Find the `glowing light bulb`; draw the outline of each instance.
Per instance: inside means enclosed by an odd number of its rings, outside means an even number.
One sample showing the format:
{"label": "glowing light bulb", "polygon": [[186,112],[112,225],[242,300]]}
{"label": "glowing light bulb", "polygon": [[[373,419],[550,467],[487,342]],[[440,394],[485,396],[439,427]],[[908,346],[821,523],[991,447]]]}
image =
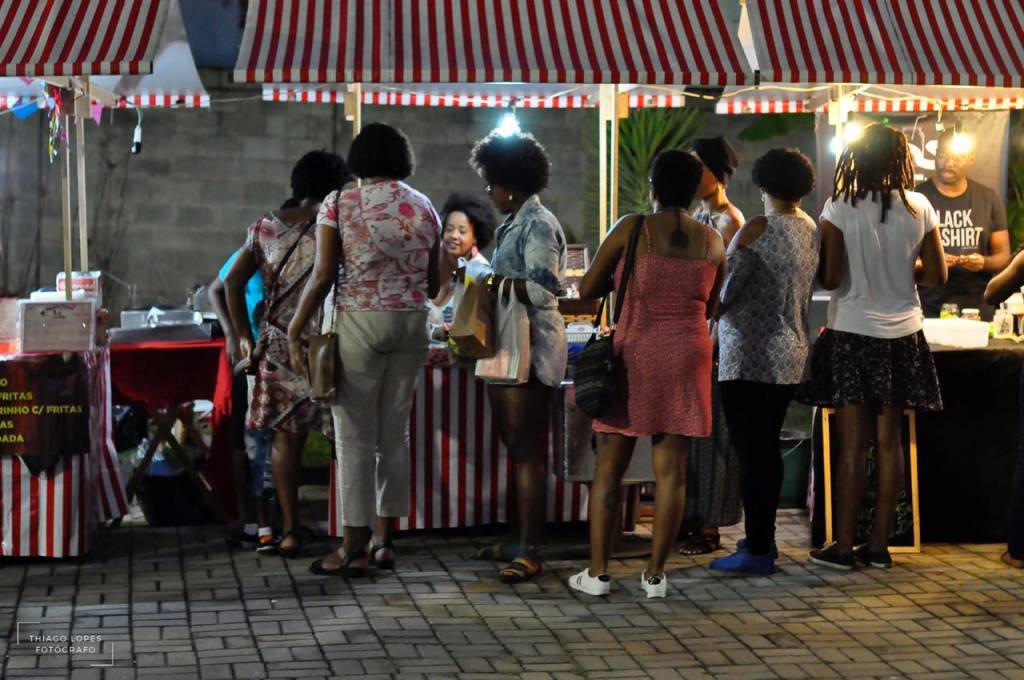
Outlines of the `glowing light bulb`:
{"label": "glowing light bulb", "polygon": [[864,132],[864,127],[862,124],[855,122],[850,122],[844,127],[843,134],[843,139],[846,145],[856,141],[862,137]]}
{"label": "glowing light bulb", "polygon": [[833,155],[840,155],[844,149],[844,145],[838,136],[833,136],[829,143],[829,148]]}
{"label": "glowing light bulb", "polygon": [[975,145],[975,141],[972,135],[960,132],[955,132],[950,142],[950,151],[955,154],[959,155],[968,154],[974,151]]}
{"label": "glowing light bulb", "polygon": [[500,119],[495,131],[499,136],[508,137],[520,133],[521,129],[514,112],[507,112]]}

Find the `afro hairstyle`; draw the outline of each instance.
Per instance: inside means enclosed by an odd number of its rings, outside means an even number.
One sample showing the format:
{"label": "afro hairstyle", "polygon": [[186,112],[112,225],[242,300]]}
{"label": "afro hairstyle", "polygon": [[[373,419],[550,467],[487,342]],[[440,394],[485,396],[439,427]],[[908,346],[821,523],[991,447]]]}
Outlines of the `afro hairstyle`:
{"label": "afro hairstyle", "polygon": [[529,133],[519,133],[503,136],[493,132],[475,144],[471,154],[470,164],[488,184],[497,185],[509,190],[531,195],[539,193],[548,186],[550,175],[550,162],[543,146]]}
{"label": "afro hairstyle", "polygon": [[753,183],[771,196],[788,201],[798,201],[813,191],[815,186],[815,173],[812,161],[797,148],[774,148],[762,155],[754,164],[751,175]]}
{"label": "afro hairstyle", "polygon": [[454,212],[461,212],[466,215],[473,228],[473,232],[478,248],[483,249],[492,241],[497,224],[497,217],[491,202],[482,196],[477,194],[466,192],[458,192],[449,196],[444,205],[441,212],[442,225],[446,222],[449,215]]}

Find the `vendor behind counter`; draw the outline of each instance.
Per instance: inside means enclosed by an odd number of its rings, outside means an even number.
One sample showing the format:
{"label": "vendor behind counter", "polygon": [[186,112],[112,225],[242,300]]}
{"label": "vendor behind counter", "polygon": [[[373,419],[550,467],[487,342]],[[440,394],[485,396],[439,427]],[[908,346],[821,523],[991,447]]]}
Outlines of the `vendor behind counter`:
{"label": "vendor behind counter", "polygon": [[995,308],[985,304],[982,297],[989,280],[1010,262],[1010,244],[1005,207],[996,190],[968,178],[968,174],[975,162],[974,139],[966,134],[948,130],[939,137],[935,160],[936,170],[934,176],[916,187],[916,191],[926,196],[938,213],[940,233],[949,269],[948,280],[945,286],[918,289],[925,316],[938,318],[943,304],[956,303],[960,309],[975,308],[981,310],[982,319],[991,321]]}

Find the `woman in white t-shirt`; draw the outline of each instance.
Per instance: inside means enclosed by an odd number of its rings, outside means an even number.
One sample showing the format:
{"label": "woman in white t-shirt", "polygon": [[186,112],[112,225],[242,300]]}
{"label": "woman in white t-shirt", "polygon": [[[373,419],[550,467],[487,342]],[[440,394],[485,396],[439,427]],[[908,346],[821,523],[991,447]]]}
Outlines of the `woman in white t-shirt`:
{"label": "woman in white t-shirt", "polygon": [[[463,266],[470,262],[488,266],[489,262],[480,251],[488,246],[492,240],[497,224],[497,217],[490,201],[482,196],[470,193],[453,193],[447,200],[442,210],[441,217],[443,225],[442,248]],[[431,302],[428,318],[431,340],[437,342],[447,342],[448,334],[464,290],[460,277],[455,280],[442,282],[438,295]]]}
{"label": "woman in white t-shirt", "polygon": [[[827,326],[811,351],[810,380],[801,387],[800,398],[807,403],[836,408],[840,442],[835,478],[836,487],[835,542],[809,554],[813,563],[848,571],[858,562],[885,569],[893,565],[887,547],[903,477],[901,418],[904,409],[941,410],[941,399],[933,360],[923,333],[923,315],[915,287],[944,285],[948,274],[934,210],[924,195],[913,192],[913,162],[905,136],[893,128],[875,123],[842,153],[836,172],[834,192],[821,214],[822,241],[819,282],[832,293]],[[866,544],[854,547],[856,518],[865,491],[867,450],[875,441],[879,482],[872,529]]]}

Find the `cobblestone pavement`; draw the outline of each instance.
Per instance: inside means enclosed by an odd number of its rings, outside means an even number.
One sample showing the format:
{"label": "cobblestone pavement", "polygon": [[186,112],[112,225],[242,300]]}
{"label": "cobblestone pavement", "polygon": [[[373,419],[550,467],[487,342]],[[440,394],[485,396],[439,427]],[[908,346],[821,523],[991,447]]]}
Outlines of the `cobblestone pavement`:
{"label": "cobblestone pavement", "polygon": [[[218,528],[156,529],[136,525],[102,531],[92,558],[83,563],[8,563],[0,565],[0,623],[3,678],[121,679],[126,678],[428,678],[681,678],[926,677],[1024,678],[1024,574],[1007,569],[997,560],[1002,546],[928,546],[920,556],[899,556],[893,571],[862,570],[846,575],[808,566],[804,560],[808,536],[804,517],[792,513],[782,516],[780,571],[772,577],[732,578],[714,575],[707,569],[708,557],[672,559],[670,599],[648,602],[638,596],[642,558],[615,561],[612,571],[620,586],[605,600],[574,594],[563,582],[583,560],[550,561],[538,582],[512,587],[498,583],[493,566],[467,559],[487,535],[419,534],[398,540],[399,572],[353,583],[309,574],[309,559],[290,561],[227,549]],[[564,541],[548,550],[553,555],[572,554]],[[68,647],[69,639],[75,654],[36,647]],[[738,533],[735,527],[724,532],[729,546]]]}

